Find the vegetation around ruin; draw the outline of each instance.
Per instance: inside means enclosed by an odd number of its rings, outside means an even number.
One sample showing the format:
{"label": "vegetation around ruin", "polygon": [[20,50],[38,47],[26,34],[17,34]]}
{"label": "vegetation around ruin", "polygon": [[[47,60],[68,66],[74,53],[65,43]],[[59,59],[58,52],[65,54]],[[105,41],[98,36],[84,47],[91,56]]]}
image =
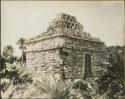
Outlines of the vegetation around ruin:
{"label": "vegetation around ruin", "polygon": [[[28,99],[35,98],[42,98],[61,99],[118,99],[118,96],[124,96],[124,62],[123,55],[124,55],[123,51],[124,47],[120,46],[115,46],[107,47],[107,51],[110,65],[106,66],[108,67],[107,71],[104,75],[97,79],[96,80],[93,76],[88,78],[82,79],[72,79],[62,80],[58,74],[57,75],[43,74],[39,77],[38,75],[33,76],[31,71],[26,68],[25,63],[24,52],[25,46],[22,44],[24,39],[17,40],[20,47],[19,47],[22,51],[22,56],[19,58],[13,54],[14,52],[14,48],[10,45],[6,46],[3,50],[2,54],[1,55],[1,66],[0,64],[1,73],[0,77],[1,79],[1,83],[0,87],[1,91],[1,99],[8,98],[8,99],[19,98],[30,98]],[[102,66],[103,68],[103,63]]]}

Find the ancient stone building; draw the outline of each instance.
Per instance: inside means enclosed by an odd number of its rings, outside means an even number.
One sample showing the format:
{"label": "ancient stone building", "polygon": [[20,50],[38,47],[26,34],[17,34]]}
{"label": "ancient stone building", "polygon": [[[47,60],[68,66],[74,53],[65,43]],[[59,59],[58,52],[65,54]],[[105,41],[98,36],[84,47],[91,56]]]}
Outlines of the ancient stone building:
{"label": "ancient stone building", "polygon": [[26,61],[27,67],[31,68],[37,73],[45,72],[54,73],[65,74],[64,76],[67,78],[81,78],[88,77],[92,75],[98,75],[96,67],[97,68],[98,67],[96,63],[96,62],[103,61],[104,63],[105,59],[105,46],[104,42],[100,41],[101,40],[95,37],[92,37],[89,33],[85,32],[84,33],[83,25],[80,24],[76,18],[76,17],[61,13],[62,14],[58,14],[58,15],[55,19],[50,22],[49,26],[46,32],[42,33],[41,34],[26,41]]}

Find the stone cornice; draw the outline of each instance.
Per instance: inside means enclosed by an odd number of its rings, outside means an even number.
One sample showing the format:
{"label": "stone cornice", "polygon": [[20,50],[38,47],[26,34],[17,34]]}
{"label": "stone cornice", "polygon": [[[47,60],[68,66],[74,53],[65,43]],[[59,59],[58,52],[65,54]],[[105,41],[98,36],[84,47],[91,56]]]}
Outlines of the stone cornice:
{"label": "stone cornice", "polygon": [[89,48],[84,47],[80,48],[70,48],[66,46],[62,47],[56,47],[49,49],[44,49],[31,51],[27,51],[26,53],[35,52],[47,51],[61,49],[68,49],[74,51],[72,50],[85,51],[100,52],[105,52],[105,50],[100,50]]}
{"label": "stone cornice", "polygon": [[91,39],[87,39],[80,37],[72,36],[67,34],[61,33],[63,34],[57,34],[49,35],[45,37],[41,37],[40,39],[25,41],[27,42],[24,44],[28,44],[40,41],[48,39],[50,39],[58,37],[66,37],[75,39],[80,40],[88,41],[98,43],[104,43],[104,42],[96,40]]}

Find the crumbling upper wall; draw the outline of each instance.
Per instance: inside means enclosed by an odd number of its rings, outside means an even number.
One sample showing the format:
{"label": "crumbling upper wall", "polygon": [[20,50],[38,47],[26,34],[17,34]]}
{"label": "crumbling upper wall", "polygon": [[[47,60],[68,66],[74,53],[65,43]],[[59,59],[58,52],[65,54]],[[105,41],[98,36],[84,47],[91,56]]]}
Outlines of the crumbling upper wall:
{"label": "crumbling upper wall", "polygon": [[26,43],[34,42],[44,39],[53,37],[58,36],[63,36],[61,35],[71,37],[73,38],[76,38],[84,40],[89,40],[95,42],[101,42],[99,38],[93,37],[89,34],[91,33],[84,32],[83,27],[83,25],[79,23],[77,19],[76,18],[76,17],[66,14],[62,13],[59,13],[61,14],[57,14],[59,15],[49,23],[49,26],[46,32],[42,33],[41,34],[26,41]]}
{"label": "crumbling upper wall", "polygon": [[52,32],[52,31],[60,29],[60,30],[64,29],[62,30],[68,30],[64,32],[62,33],[68,33],[68,31],[70,31],[74,32],[76,36],[81,37],[84,31],[83,30],[83,25],[79,23],[77,19],[76,18],[76,17],[63,13],[62,13],[58,14],[58,15],[55,19],[51,21],[49,25],[48,32]]}

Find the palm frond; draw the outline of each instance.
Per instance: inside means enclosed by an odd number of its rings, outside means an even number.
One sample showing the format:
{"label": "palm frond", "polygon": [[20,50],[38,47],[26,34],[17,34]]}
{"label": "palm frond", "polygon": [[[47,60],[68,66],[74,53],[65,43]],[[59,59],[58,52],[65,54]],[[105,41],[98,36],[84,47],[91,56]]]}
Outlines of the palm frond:
{"label": "palm frond", "polygon": [[34,78],[33,84],[32,87],[29,87],[35,91],[29,91],[29,90],[26,92],[30,92],[29,97],[28,95],[29,99],[31,97],[37,98],[35,97],[40,98],[44,98],[59,99],[69,99],[69,92],[70,94],[69,88],[65,83],[64,81],[57,79],[56,78],[51,76],[52,77],[43,76],[40,78]]}

